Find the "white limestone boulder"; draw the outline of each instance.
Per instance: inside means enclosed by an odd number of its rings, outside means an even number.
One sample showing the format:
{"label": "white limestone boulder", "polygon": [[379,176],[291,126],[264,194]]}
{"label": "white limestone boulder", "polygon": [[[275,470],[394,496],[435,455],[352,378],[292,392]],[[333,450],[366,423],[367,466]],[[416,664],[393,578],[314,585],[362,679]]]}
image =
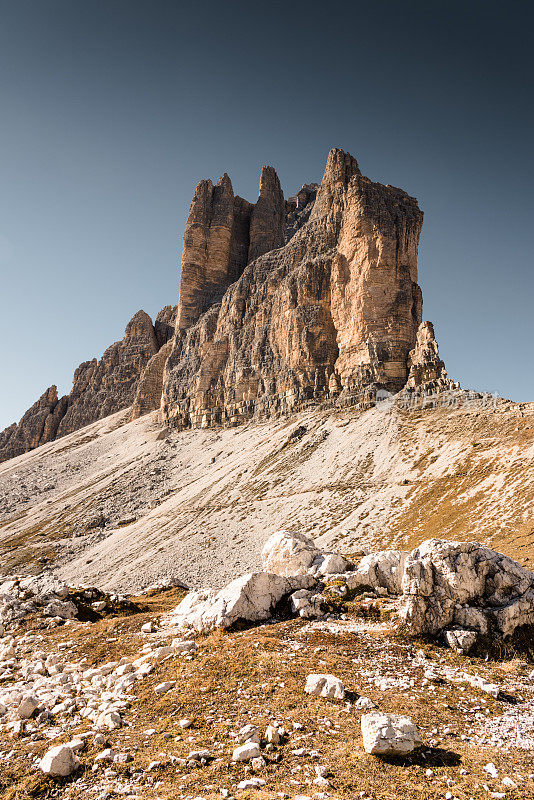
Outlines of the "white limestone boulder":
{"label": "white limestone boulder", "polygon": [[304,533],[281,530],[271,535],[266,542],[261,553],[262,566],[264,571],[287,577],[306,574],[311,567],[315,558],[321,555],[321,551],[316,547],[312,539]]}
{"label": "white limestone boulder", "polygon": [[20,719],[29,719],[34,713],[39,706],[40,702],[38,698],[29,694],[25,694],[17,708],[17,717]]}
{"label": "white limestone boulder", "polygon": [[100,729],[116,730],[122,726],[122,719],[119,713],[115,711],[111,711],[109,712],[103,712],[99,714],[96,720],[96,727]]}
{"label": "white limestone boulder", "polygon": [[321,552],[318,556],[316,556],[309,570],[311,574],[321,576],[326,576],[334,574],[344,573],[353,566],[353,565],[342,556],[336,553]]}
{"label": "white limestone boulder", "polygon": [[285,577],[275,574],[262,572],[260,573],[249,573],[238,578],[218,592],[211,590],[202,590],[189,593],[167,619],[167,624],[187,630],[193,629],[200,634],[217,628],[227,629],[240,622],[256,622],[269,619],[273,611],[283,598],[300,589],[312,589],[317,582],[312,576],[304,575]]}
{"label": "white limestone boulder", "polygon": [[391,594],[399,596],[402,592],[402,580],[405,561],[408,555],[408,551],[392,550],[385,550],[368,554],[359,561],[355,570],[346,571],[342,574],[330,576],[342,580],[349,590],[369,588],[376,590],[384,589]]}
{"label": "white limestone boulder", "polygon": [[58,599],[63,599],[68,595],[69,589],[68,584],[58,578],[50,573],[45,572],[35,576],[31,576],[20,579],[19,584],[20,589],[29,592],[34,595],[55,595]]}
{"label": "white limestone boulder", "polygon": [[460,627],[484,634],[490,632],[502,638],[512,634],[518,626],[534,624],[534,574],[510,558],[476,542],[460,542],[432,539],[424,542],[410,553],[405,562],[402,585],[403,603],[400,614],[413,634],[437,634],[446,628]]}
{"label": "white limestone boulder", "polygon": [[59,745],[48,750],[39,763],[39,767],[43,773],[56,777],[66,777],[72,774],[79,767],[80,763],[72,747],[65,745]]}
{"label": "white limestone boulder", "polygon": [[333,675],[329,674],[310,674],[307,678],[304,691],[309,694],[315,694],[330,699],[344,700],[345,696],[345,692],[343,684],[341,680]]}
{"label": "white limestone boulder", "polygon": [[44,615],[51,617],[58,617],[67,620],[73,619],[78,615],[78,610],[75,604],[70,601],[53,600],[44,607]]}
{"label": "white limestone boulder", "polygon": [[232,760],[235,762],[240,762],[249,761],[262,755],[259,744],[252,741],[248,741],[233,750]]}
{"label": "white limestone boulder", "polygon": [[367,753],[375,755],[403,755],[423,744],[417,727],[408,716],[392,714],[385,714],[377,711],[362,715],[361,722],[364,749]]}
{"label": "white limestone boulder", "polygon": [[288,577],[288,576],[301,575],[308,573],[319,576],[345,572],[351,565],[344,557],[336,553],[325,552],[316,546],[312,538],[300,532],[281,530],[271,535],[265,544],[261,554],[262,566],[265,571]]}

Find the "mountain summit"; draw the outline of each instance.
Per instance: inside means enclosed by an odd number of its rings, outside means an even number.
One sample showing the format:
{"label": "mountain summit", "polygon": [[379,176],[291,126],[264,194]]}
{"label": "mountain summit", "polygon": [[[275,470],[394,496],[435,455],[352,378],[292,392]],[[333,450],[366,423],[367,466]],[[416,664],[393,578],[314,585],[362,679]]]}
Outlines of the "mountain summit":
{"label": "mountain summit", "polygon": [[251,418],[268,418],[321,403],[365,408],[374,404],[378,390],[395,393],[407,386],[409,391],[452,387],[438,353],[431,323],[422,323],[422,297],[417,274],[418,245],[423,217],[416,200],[400,189],[364,178],[354,157],[337,148],[330,151],[321,185],[305,184],[297,194],[286,201],[273,166],[262,167],[258,200],[253,204],[234,194],[230,178],[226,173],[215,183],[202,179],[195,190],[185,230],[178,306],[162,309],[154,325],[146,313],[139,311],[128,324],[124,339],[108,348],[101,360],[86,361],[76,369],[71,393],[61,399],[52,385],[21,419],[0,434],[0,461],[12,458],[132,405],[132,419],[160,407],[163,422],[176,428],[236,424]]}

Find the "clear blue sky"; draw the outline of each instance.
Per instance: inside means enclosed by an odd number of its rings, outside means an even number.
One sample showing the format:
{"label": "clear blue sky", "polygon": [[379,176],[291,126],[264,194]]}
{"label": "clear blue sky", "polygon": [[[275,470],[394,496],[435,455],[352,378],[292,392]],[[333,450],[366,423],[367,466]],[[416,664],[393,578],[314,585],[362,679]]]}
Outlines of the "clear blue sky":
{"label": "clear blue sky", "polygon": [[425,213],[419,264],[425,318],[433,320],[449,373],[467,387],[494,391],[517,400],[534,400],[534,379],[531,354],[534,335],[532,93],[532,27],[528,3],[461,0],[318,2],[183,2],[171,0],[0,0],[0,271],[0,354],[1,358],[0,429],[20,417],[46,387],[56,382],[61,393],[69,391],[74,368],[122,337],[126,322],[141,307],[154,316],[163,305],[177,302],[181,240],[190,199],[198,179],[229,172],[236,192],[254,201],[263,163],[275,165],[287,197],[305,182],[321,179],[328,150],[335,145],[353,153],[368,177],[402,187],[417,198]]}

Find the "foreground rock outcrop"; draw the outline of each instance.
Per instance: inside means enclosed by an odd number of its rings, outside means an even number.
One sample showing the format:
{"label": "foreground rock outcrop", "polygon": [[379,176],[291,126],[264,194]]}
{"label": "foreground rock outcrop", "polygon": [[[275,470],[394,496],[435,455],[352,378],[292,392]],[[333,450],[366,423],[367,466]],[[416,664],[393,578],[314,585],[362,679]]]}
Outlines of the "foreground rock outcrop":
{"label": "foreground rock outcrop", "polygon": [[507,637],[522,625],[534,625],[534,574],[510,558],[476,542],[461,543],[442,540],[427,540],[406,557],[402,582],[403,606],[401,613],[413,633],[436,634],[448,628],[474,631],[480,634]]}
{"label": "foreground rock outcrop", "polygon": [[258,622],[269,618],[278,604],[293,591],[307,589],[315,585],[315,580],[309,575],[287,578],[270,573],[256,573],[245,575],[233,581],[219,592],[207,591],[190,592],[174,612],[168,623],[184,629],[192,629],[202,634],[216,628],[230,628],[239,622]]}
{"label": "foreground rock outcrop", "polygon": [[386,714],[378,712],[373,712],[362,715],[361,726],[364,748],[366,752],[375,755],[404,755],[422,744],[421,736],[411,718],[401,715]]}
{"label": "foreground rock outcrop", "polygon": [[321,551],[310,538],[300,533],[281,531],[269,537],[262,552],[262,563],[269,572],[248,574],[234,580],[218,593],[208,590],[188,594],[170,618],[169,624],[203,633],[218,627],[229,628],[237,623],[262,621],[269,618],[283,598],[290,600],[289,609],[294,615],[308,618],[321,617],[339,601],[349,601],[356,593],[371,590],[382,596],[400,596],[399,617],[405,623],[411,635],[441,635],[448,645],[460,651],[468,651],[482,635],[503,639],[525,626],[534,626],[534,574],[510,558],[475,542],[464,543],[433,539],[426,541],[410,553],[391,550],[367,554],[354,566],[339,554]]}
{"label": "foreground rock outcrop", "polygon": [[44,619],[27,601],[30,588],[42,594],[52,591],[59,598],[83,595],[88,589],[68,587],[48,573],[32,579],[14,579],[0,587],[0,595],[18,596],[25,617],[9,619],[7,631],[0,633],[0,772],[7,795],[26,800],[37,797],[120,797],[180,796],[195,797],[214,796],[238,797],[241,790],[261,789],[265,796],[353,798],[403,794],[436,798],[477,796],[531,797],[534,706],[532,664],[518,659],[459,659],[429,641],[421,648],[407,646],[405,641],[368,619],[359,607],[311,623],[283,619],[221,635],[177,637],[174,628],[165,628],[163,616],[181,595],[166,591],[137,597],[138,611],[108,619]]}

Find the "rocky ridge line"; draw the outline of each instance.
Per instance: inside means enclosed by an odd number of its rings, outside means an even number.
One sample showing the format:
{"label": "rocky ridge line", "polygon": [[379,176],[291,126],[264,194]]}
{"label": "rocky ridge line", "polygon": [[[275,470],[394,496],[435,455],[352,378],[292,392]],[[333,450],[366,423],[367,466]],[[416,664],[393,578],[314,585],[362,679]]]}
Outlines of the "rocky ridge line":
{"label": "rocky ridge line", "polygon": [[158,313],[154,326],[148,314],[141,310],[126,325],[124,338],[107,349],[100,360],[94,359],[80,364],[74,374],[72,391],[59,399],[56,386],[51,386],[25,414],[18,424],[14,424],[0,433],[0,462],[19,455],[70,433],[134,404],[133,417],[159,407],[163,369],[163,359],[157,357],[174,333],[176,307],[167,306]]}

